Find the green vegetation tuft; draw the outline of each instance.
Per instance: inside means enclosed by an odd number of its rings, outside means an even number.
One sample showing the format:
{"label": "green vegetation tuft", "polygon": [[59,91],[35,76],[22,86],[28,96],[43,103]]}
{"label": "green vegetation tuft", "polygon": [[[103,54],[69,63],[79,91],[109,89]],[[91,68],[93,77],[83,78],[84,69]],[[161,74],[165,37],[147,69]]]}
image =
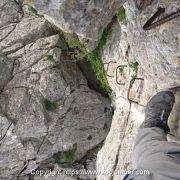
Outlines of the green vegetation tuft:
{"label": "green vegetation tuft", "polygon": [[97,49],[96,47],[95,52],[97,52],[99,55],[101,52],[101,51],[106,44],[109,36],[111,32],[111,29],[108,27],[106,27],[103,32],[98,44]]}
{"label": "green vegetation tuft", "polygon": [[124,71],[124,67],[119,67],[119,72],[121,76],[123,75]]}
{"label": "green vegetation tuft", "polygon": [[104,68],[103,62],[101,58],[101,52],[104,47],[106,44],[109,36],[111,32],[111,29],[108,27],[107,26],[104,30],[100,39],[98,45],[95,50],[87,54],[87,58],[91,64],[91,65],[93,69],[96,74],[97,78],[101,83],[102,87],[108,94],[110,97],[112,91],[107,80],[106,76],[106,72]]}
{"label": "green vegetation tuft", "polygon": [[77,143],[75,143],[72,148],[73,149],[71,149],[68,151],[57,153],[53,155],[53,159],[55,160],[55,163],[60,164],[69,164],[73,163],[75,158],[75,154],[77,150]]}
{"label": "green vegetation tuft", "polygon": [[126,21],[126,12],[123,6],[122,5],[119,9],[118,14],[117,12],[117,16],[119,20],[121,23],[125,23]]}
{"label": "green vegetation tuft", "polygon": [[87,52],[87,50],[84,44],[79,41],[78,39],[70,37],[67,36],[66,38],[66,42],[67,42],[69,47],[73,49],[77,48],[81,50],[84,54],[85,56]]}
{"label": "green vegetation tuft", "polygon": [[57,64],[54,64],[51,68],[51,69],[56,70],[60,70],[61,68],[61,64],[55,63]]}
{"label": "green vegetation tuft", "polygon": [[101,82],[102,88],[106,91],[109,96],[110,96],[112,91],[109,85],[106,77],[106,73],[104,69],[104,67],[100,54],[99,54],[96,52],[90,52],[92,53],[88,53],[87,58],[87,59],[90,63],[96,75],[97,79]]}
{"label": "green vegetation tuft", "polygon": [[84,44],[77,39],[68,37],[66,37],[66,41],[67,41],[69,47],[73,49],[78,49],[82,52],[78,53],[80,54],[80,58],[86,58],[90,63],[95,73],[97,78],[101,83],[102,87],[107,93],[110,97],[112,91],[108,83],[106,76],[106,72],[105,72],[103,63],[101,57],[101,51],[106,44],[107,42],[107,40],[111,31],[109,27],[106,27],[103,32],[100,40],[99,41],[98,45],[95,50],[91,51],[92,52],[88,51],[88,50]]}
{"label": "green vegetation tuft", "polygon": [[135,80],[137,77],[138,70],[139,64],[136,60],[135,62],[131,62],[130,61],[129,66],[132,72],[131,79],[131,83],[130,81],[131,86],[134,84]]}
{"label": "green vegetation tuft", "polygon": [[139,63],[136,61],[134,62],[130,62],[129,65],[130,69],[131,68],[135,75],[136,73],[137,75]]}
{"label": "green vegetation tuft", "polygon": [[46,109],[46,110],[51,111],[55,111],[58,107],[59,106],[57,102],[56,101],[52,101],[45,99],[44,101],[44,105]]}

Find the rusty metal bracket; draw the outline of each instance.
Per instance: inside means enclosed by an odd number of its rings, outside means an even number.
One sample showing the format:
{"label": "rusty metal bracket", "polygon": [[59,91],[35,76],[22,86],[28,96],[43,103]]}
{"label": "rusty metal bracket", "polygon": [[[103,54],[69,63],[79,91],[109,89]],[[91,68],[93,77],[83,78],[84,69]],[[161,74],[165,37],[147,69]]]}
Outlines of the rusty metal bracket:
{"label": "rusty metal bracket", "polygon": [[118,67],[117,65],[116,72],[116,83],[120,85],[123,85],[124,87],[125,83],[122,83],[118,82],[118,72],[119,68],[123,68],[128,66],[126,65],[119,65]]}
{"label": "rusty metal bracket", "polygon": [[[127,98],[129,102],[134,102],[132,103],[140,104],[138,102],[131,99],[130,94],[131,90],[133,86],[134,85],[130,83],[129,86],[127,94]],[[144,79],[142,78],[136,78],[133,80],[137,80],[144,81]]]}
{"label": "rusty metal bracket", "polygon": [[107,62],[103,63],[103,65],[107,65],[106,75],[109,77],[113,78],[115,76],[108,75],[108,73],[107,73],[109,69],[110,63],[112,63],[116,64],[118,62],[112,61]]}

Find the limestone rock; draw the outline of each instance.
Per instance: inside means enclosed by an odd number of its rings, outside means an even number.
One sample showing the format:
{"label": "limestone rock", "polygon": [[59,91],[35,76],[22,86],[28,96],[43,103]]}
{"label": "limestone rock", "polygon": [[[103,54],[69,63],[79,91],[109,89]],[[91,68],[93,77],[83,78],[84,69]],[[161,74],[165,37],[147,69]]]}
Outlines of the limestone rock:
{"label": "limestone rock", "polygon": [[2,55],[1,53],[0,56],[0,71],[1,69],[0,74],[0,91],[3,90],[4,87],[10,78],[11,78],[13,69],[13,61],[8,59],[7,57]]}
{"label": "limestone rock", "polygon": [[[42,1],[24,0],[1,0],[0,5],[0,179],[26,180],[33,178],[37,180],[49,179],[56,180],[62,179],[66,180],[85,179],[122,180],[126,170],[132,170],[132,152],[134,140],[137,134],[138,128],[144,118],[144,109],[149,98],[162,89],[180,85],[179,46],[179,17],[148,31],[143,30],[143,25],[156,11],[159,6],[166,7],[166,15],[179,9],[179,0],[168,1],[164,0],[152,1],[145,1],[148,3],[140,4],[143,8],[138,7],[134,0],[127,1],[124,5],[126,13],[126,22],[122,23],[113,16],[125,0],[83,0],[46,0]],[[111,28],[108,40],[101,53],[109,84],[113,90],[112,101],[115,111],[112,119],[112,109],[110,101],[94,90],[90,89],[88,80],[96,76],[88,77],[90,70],[83,67],[87,65],[85,61],[81,65],[76,62],[80,59],[65,55],[69,50],[64,39],[62,30],[69,33],[75,33],[83,41],[93,49],[97,44],[103,30],[110,22]],[[54,170],[53,174],[46,175],[30,174],[38,170]],[[29,12],[29,2],[33,7],[33,2],[37,11],[34,15]],[[91,170],[91,174],[72,174],[74,171]],[[62,173],[54,175],[56,171],[71,172],[71,174]],[[179,135],[179,131],[174,131],[172,123],[172,132]],[[44,13],[44,18],[36,13]],[[95,169],[100,173],[95,175]]]}
{"label": "limestone rock", "polygon": [[7,132],[9,127],[10,127],[11,123],[9,122],[8,121],[6,117],[0,116],[0,139],[3,139],[5,137],[6,133]]}
{"label": "limestone rock", "polygon": [[[0,177],[1,179],[6,178],[11,178],[18,175],[20,172],[24,167],[24,162],[26,158],[25,150],[15,134],[13,132],[14,127],[11,123],[11,126],[7,127],[6,125],[6,132],[0,142]],[[6,119],[5,119],[6,121],[8,120]]]}
{"label": "limestone rock", "polygon": [[[178,53],[179,43],[178,38],[179,18],[173,20],[153,29],[145,32],[142,27],[147,19],[151,17],[153,13],[157,10],[157,6],[160,5],[167,8],[167,14],[176,11],[179,6],[177,1],[163,1],[154,2],[139,10],[133,0],[125,3],[126,16],[127,22],[124,24],[115,22],[112,28],[112,33],[102,53],[103,60],[107,75],[108,80],[113,90],[115,110],[110,131],[107,137],[104,145],[98,154],[97,163],[97,169],[101,172],[110,172],[103,174],[97,175],[97,179],[113,179],[117,180],[122,179],[125,175],[127,170],[132,170],[132,157],[133,143],[137,133],[138,128],[144,118],[144,110],[148,99],[158,91],[180,85],[179,78],[179,63]],[[138,62],[136,77],[131,89],[130,84],[133,77],[132,71],[133,69],[131,65],[136,62]]]}
{"label": "limestone rock", "polygon": [[[0,49],[1,53],[0,58],[0,87],[2,91],[0,95],[0,113],[3,113],[0,117],[0,179],[7,178],[16,178],[19,174],[22,179],[26,179],[31,171],[37,169],[41,163],[51,158],[56,154],[71,152],[73,147],[76,147],[72,154],[64,159],[59,155],[54,163],[65,161],[70,164],[84,157],[88,151],[99,145],[106,137],[111,120],[111,109],[109,100],[103,97],[98,93],[88,87],[86,79],[79,68],[76,62],[70,57],[65,59],[62,55],[63,38],[57,32],[44,18],[25,15],[18,9],[22,9],[13,1],[7,5],[9,1],[3,0],[0,4],[0,8],[7,7],[3,11],[2,26],[0,33],[3,36],[0,42]],[[14,27],[7,33],[3,30],[12,25],[12,22]],[[19,17],[19,13],[22,15],[19,21],[12,20]],[[9,9],[13,9],[12,13]],[[62,176],[65,180],[67,178]]]}
{"label": "limestone rock", "polygon": [[135,3],[132,1],[128,1],[126,4],[126,9],[128,21],[127,25],[128,37],[134,56],[141,65],[145,72],[146,72],[153,77],[159,87],[164,88],[168,88],[178,86],[180,83],[180,69],[179,46],[179,34],[180,16],[159,26],[155,28],[148,31],[143,31],[142,27],[149,18],[157,11],[158,7],[165,7],[166,9],[165,15],[175,12],[179,9],[180,5],[178,0],[169,1],[163,0],[158,0],[157,2],[153,1],[151,4],[141,11],[138,10]]}
{"label": "limestone rock", "polygon": [[[15,1],[1,0],[0,5],[0,10],[1,8],[0,15],[0,19],[1,17],[0,24],[0,28],[2,28],[2,31],[3,33],[5,28],[9,27],[9,26],[19,22],[22,16],[22,13],[20,13],[20,9],[18,5]],[[0,37],[6,38],[2,36],[3,34],[1,33]],[[2,27],[3,27],[4,27],[3,29]]]}
{"label": "limestone rock", "polygon": [[35,2],[35,6],[38,11],[45,14],[45,18],[56,25],[58,27],[64,31],[70,33],[75,33],[81,38],[86,39],[90,41],[96,41],[100,38],[102,31],[112,19],[118,9],[125,1],[126,0],[100,0],[92,1],[86,0],[82,1],[78,0],[67,0],[63,1],[59,0],[58,1],[54,0],[50,0],[44,1],[36,0]]}
{"label": "limestone rock", "polygon": [[[129,64],[129,60],[131,59],[131,48],[127,39],[127,31],[125,25],[120,25],[118,21],[115,21],[112,27],[112,32],[107,44],[102,53],[103,60],[106,71],[108,76],[107,76],[109,83],[113,90],[114,98],[114,106],[115,110],[112,122],[110,131],[107,137],[104,145],[98,154],[97,161],[97,170],[101,172],[101,173],[97,175],[97,179],[109,179],[113,176],[118,179],[122,179],[124,175],[123,172],[132,168],[131,163],[131,156],[133,145],[133,141],[137,133],[138,127],[143,120],[144,114],[143,116],[144,105],[147,101],[148,96],[151,92],[150,89],[146,90],[147,85],[146,78],[142,71],[141,67],[138,67],[137,71],[137,77],[142,79],[140,80],[135,80],[130,92],[129,89],[132,78],[132,69]],[[137,103],[133,103],[128,100],[137,101]]]}

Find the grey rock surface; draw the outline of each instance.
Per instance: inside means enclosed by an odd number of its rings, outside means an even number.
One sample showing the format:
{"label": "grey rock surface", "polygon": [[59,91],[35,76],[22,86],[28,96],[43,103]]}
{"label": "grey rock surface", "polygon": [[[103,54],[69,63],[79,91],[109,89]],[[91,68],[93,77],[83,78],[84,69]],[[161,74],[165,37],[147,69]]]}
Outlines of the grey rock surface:
{"label": "grey rock surface", "polygon": [[[22,0],[18,1],[10,0],[1,0],[0,5],[0,179],[25,180],[42,180],[46,179],[55,180],[63,179],[68,180],[82,179],[87,180],[118,180],[122,179],[127,170],[132,170],[132,156],[133,144],[139,127],[144,118],[144,109],[150,97],[160,90],[180,85],[179,32],[179,17],[148,31],[144,31],[142,27],[145,23],[156,11],[159,6],[166,7],[166,15],[179,9],[179,0],[168,1],[164,0],[153,1],[142,5],[142,9],[138,8],[134,0],[127,1],[124,5],[126,13],[126,22],[123,23],[113,17],[125,0],[92,0],[88,1],[74,0],[48,0],[44,1]],[[115,110],[112,119],[112,110],[110,101],[97,92],[89,88],[86,75],[80,69],[75,59],[70,56],[63,56],[68,49],[60,29],[69,33],[75,33],[83,41],[94,48],[97,44],[103,29],[110,23],[111,30],[108,40],[101,53],[109,84],[112,89],[112,103]],[[179,124],[177,116],[178,106],[174,106],[174,111],[170,123],[172,132],[179,138]],[[51,174],[44,175],[30,174],[33,170],[39,170],[43,172],[54,170]],[[27,4],[37,7],[38,12]],[[79,173],[85,170],[91,173]],[[44,17],[37,14],[44,13]],[[35,13],[29,12],[30,8]]]}
{"label": "grey rock surface", "polygon": [[[179,33],[179,18],[177,18],[151,30],[145,31],[141,28],[144,24],[156,11],[158,6],[162,6],[167,8],[166,14],[176,11],[179,6],[179,1],[160,1],[155,1],[141,10],[138,9],[134,1],[127,1],[124,6],[126,11],[126,23],[119,22],[115,22],[112,28],[112,33],[102,53],[105,68],[107,72],[107,77],[114,94],[114,102],[115,110],[110,131],[101,150],[99,151],[97,161],[97,169],[101,172],[111,172],[98,175],[97,180],[105,180],[114,179],[116,180],[123,179],[128,170],[132,170],[132,158],[133,142],[136,137],[139,125],[141,124],[144,119],[144,111],[146,104],[150,97],[160,90],[166,89],[180,85],[179,67],[179,41],[178,37]],[[129,89],[133,74],[131,66],[130,67],[131,62],[139,62],[137,77],[141,79],[135,80],[131,89]],[[175,118],[172,118],[171,124],[175,125]],[[175,131],[173,125],[171,131]]]}
{"label": "grey rock surface", "polygon": [[[12,177],[17,176],[24,167],[24,162],[26,158],[26,153],[27,153],[21,142],[18,139],[15,133],[13,133],[14,127],[12,123],[10,127],[9,125],[6,129],[6,134],[4,134],[0,144],[0,178],[3,179],[7,178],[11,179]],[[7,119],[6,120],[7,122]]]}
{"label": "grey rock surface", "polygon": [[0,74],[0,91],[2,90],[8,81],[8,79],[9,81],[12,75],[13,69],[13,61],[9,59],[5,56],[1,54],[0,57],[0,71],[1,69]]}
{"label": "grey rock surface", "polygon": [[76,63],[73,59],[63,57],[61,46],[63,42],[62,38],[44,18],[35,16],[29,16],[25,11],[23,15],[22,9],[12,0],[9,4],[9,0],[4,0],[0,2],[1,14],[1,26],[0,33],[2,37],[0,41],[0,49],[1,53],[0,58],[0,90],[2,90],[0,96],[0,126],[0,179],[6,178],[9,179],[13,178],[17,180],[17,176],[22,176],[21,179],[27,179],[29,173],[33,170],[38,168],[39,164],[53,157],[54,154],[65,152],[70,152],[76,144],[75,151],[71,158],[69,164],[79,160],[86,155],[88,151],[99,145],[105,138],[108,132],[107,128],[111,121],[111,117],[109,113],[111,109],[109,100],[103,97],[98,93],[88,87],[86,80]]}
{"label": "grey rock surface", "polygon": [[45,18],[56,25],[58,27],[64,31],[70,33],[76,33],[80,38],[81,39],[85,39],[90,41],[90,42],[94,41],[98,41],[104,28],[108,25],[107,24],[111,22],[112,18],[115,14],[120,6],[126,1],[124,0],[90,0],[92,1],[86,0],[81,1],[77,0],[68,0],[64,1],[58,0],[54,0],[44,1],[36,0],[35,2],[35,6],[38,11],[45,14]]}
{"label": "grey rock surface", "polygon": [[165,7],[166,9],[165,15],[175,12],[180,8],[180,3],[178,0],[174,0],[170,2],[163,0],[157,0],[159,1],[154,1],[148,6],[142,10],[138,10],[135,3],[132,1],[128,1],[126,4],[126,9],[128,21],[127,25],[128,37],[134,56],[141,65],[145,72],[147,72],[156,82],[159,87],[164,88],[168,88],[178,86],[180,83],[180,69],[179,48],[179,36],[180,16],[174,19],[165,23],[164,24],[153,29],[148,31],[143,31],[142,27],[149,18],[157,11],[158,7]]}
{"label": "grey rock surface", "polygon": [[9,123],[6,117],[0,116],[0,139],[3,139],[6,134],[6,133],[11,125],[10,121]]}
{"label": "grey rock surface", "polygon": [[[101,173],[97,175],[97,179],[114,179],[123,179],[126,170],[131,170],[132,166],[131,161],[132,159],[131,154],[132,156],[133,143],[136,136],[138,128],[144,118],[144,108],[149,98],[156,90],[153,85],[149,88],[149,81],[148,77],[144,72],[141,67],[138,66],[137,78],[140,78],[140,80],[136,80],[129,92],[129,89],[132,78],[133,73],[133,69],[128,64],[134,62],[132,56],[132,51],[127,38],[128,37],[127,32],[126,26],[122,23],[120,27],[119,21],[115,21],[112,27],[112,33],[108,40],[107,45],[104,49],[102,53],[105,68],[108,75],[107,77],[110,85],[112,87],[114,96],[114,102],[113,102],[115,109],[110,131],[105,141],[105,144],[99,152],[97,158],[97,168]],[[120,69],[123,66],[123,71],[121,74]],[[131,98],[132,102],[128,100]]]}

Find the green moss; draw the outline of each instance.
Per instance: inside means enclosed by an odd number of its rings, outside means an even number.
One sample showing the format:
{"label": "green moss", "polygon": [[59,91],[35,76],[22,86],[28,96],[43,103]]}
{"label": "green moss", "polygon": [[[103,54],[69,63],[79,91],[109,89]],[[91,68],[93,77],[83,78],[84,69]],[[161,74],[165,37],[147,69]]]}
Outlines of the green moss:
{"label": "green moss", "polygon": [[[60,70],[61,68],[61,64],[55,64],[50,68],[54,70]],[[58,72],[59,71],[57,71],[57,72]]]}
{"label": "green moss", "polygon": [[78,48],[79,49],[86,55],[87,51],[87,50],[84,44],[79,41],[79,39],[68,36],[66,38],[66,42],[67,42],[69,47],[72,49]]}
{"label": "green moss", "polygon": [[104,30],[100,39],[98,45],[94,51],[88,53],[86,57],[90,62],[93,69],[96,74],[98,80],[100,81],[103,88],[108,94],[110,97],[112,91],[107,80],[106,76],[106,72],[104,68],[103,62],[101,58],[101,52],[104,47],[106,44],[109,36],[111,32],[111,29],[108,27],[107,26]]}
{"label": "green moss", "polygon": [[124,67],[119,67],[119,72],[121,76],[123,75],[124,71]]}
{"label": "green moss", "polygon": [[80,49],[79,58],[86,58],[90,63],[95,73],[97,78],[101,83],[102,87],[107,93],[110,97],[112,91],[108,83],[106,76],[106,72],[105,72],[103,63],[101,57],[101,51],[106,44],[107,42],[107,40],[111,31],[110,28],[106,27],[103,32],[98,44],[95,50],[90,52],[83,43],[78,40],[78,39],[70,37],[67,36],[66,39],[67,42],[69,47],[73,49]]}
{"label": "green moss", "polygon": [[134,75],[135,73],[137,75],[139,63],[136,61],[135,62],[131,62],[129,63],[129,67],[130,67]]}
{"label": "green moss", "polygon": [[74,162],[75,158],[75,154],[77,150],[77,143],[75,143],[72,148],[73,149],[71,149],[68,151],[57,153],[53,155],[53,160],[54,158],[55,163],[60,164],[70,164]]}
{"label": "green moss", "polygon": [[44,105],[46,109],[46,110],[51,111],[55,111],[58,107],[58,103],[56,101],[52,101],[45,99],[44,101]]}
{"label": "green moss", "polygon": [[105,72],[103,63],[100,55],[95,52],[92,52],[87,54],[87,59],[90,63],[95,73],[97,78],[101,83],[102,88],[106,91],[109,96],[110,96],[112,91],[108,83],[106,76],[106,72]]}
{"label": "green moss", "polygon": [[106,27],[103,32],[98,44],[97,49],[96,47],[95,52],[98,52],[96,53],[100,54],[100,52],[106,44],[109,36],[111,32],[111,29],[108,27]]}
{"label": "green moss", "polygon": [[60,70],[61,68],[61,64],[59,64],[59,63],[55,61],[54,56],[50,54],[44,54],[43,58],[44,56],[44,60],[49,61],[50,62],[52,66],[50,68],[54,70]]}
{"label": "green moss", "polygon": [[135,80],[137,77],[138,70],[139,64],[136,60],[135,62],[130,62],[129,65],[130,68],[132,73],[131,78],[131,83],[130,81],[131,86],[134,84]]}
{"label": "green moss", "polygon": [[119,20],[121,23],[125,23],[126,21],[126,14],[125,10],[123,6],[122,5],[119,9],[118,14],[117,12],[117,16]]}

